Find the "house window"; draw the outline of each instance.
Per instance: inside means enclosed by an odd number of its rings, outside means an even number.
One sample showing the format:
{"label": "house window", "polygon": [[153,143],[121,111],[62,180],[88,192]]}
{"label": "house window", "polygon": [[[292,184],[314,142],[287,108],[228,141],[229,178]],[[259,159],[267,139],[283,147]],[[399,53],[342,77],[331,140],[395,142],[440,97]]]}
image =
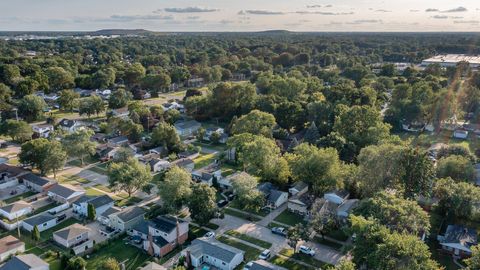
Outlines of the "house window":
{"label": "house window", "polygon": [[42,224],[43,227],[46,227],[47,225],[47,223]]}
{"label": "house window", "polygon": [[226,265],[226,263],[224,262],[222,262],[222,265]]}
{"label": "house window", "polygon": [[76,237],[76,240],[80,240],[82,237],[82,235],[80,235]]}

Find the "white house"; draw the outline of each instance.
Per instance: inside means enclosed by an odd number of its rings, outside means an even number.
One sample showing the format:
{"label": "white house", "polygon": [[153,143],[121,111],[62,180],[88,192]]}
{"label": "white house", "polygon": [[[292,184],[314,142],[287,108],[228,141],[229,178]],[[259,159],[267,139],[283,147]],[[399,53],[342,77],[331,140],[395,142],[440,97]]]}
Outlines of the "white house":
{"label": "white house", "polygon": [[48,196],[53,200],[59,203],[69,203],[73,201],[75,199],[85,194],[85,190],[83,188],[66,184],[56,184],[51,187],[48,191]]}
{"label": "white house", "polygon": [[258,185],[257,189],[261,191],[264,195],[266,200],[266,206],[275,209],[279,207],[288,201],[288,193],[279,190],[270,183],[269,182],[265,182]]}
{"label": "white house", "polygon": [[22,221],[22,227],[26,230],[30,232],[33,231],[34,226],[37,226],[38,230],[41,232],[51,228],[57,225],[57,217],[51,214],[47,213],[41,213],[41,214],[31,217]]}
{"label": "white house", "polygon": [[201,124],[198,122],[194,120],[189,120],[191,121],[179,121],[174,124],[174,126],[176,130],[179,135],[185,137],[193,135],[196,132],[201,128]]}
{"label": "white house", "polygon": [[469,132],[466,130],[460,129],[458,129],[454,131],[453,136],[454,138],[459,139],[467,139],[468,137]]}
{"label": "white house", "polygon": [[76,223],[64,228],[59,230],[53,233],[53,237],[54,241],[66,248],[71,248],[83,243],[87,242],[89,239],[89,235],[91,231],[89,228],[77,223]]}
{"label": "white house", "polygon": [[97,216],[102,214],[108,209],[114,206],[114,200],[107,195],[97,196],[90,196],[84,195],[74,202],[72,204],[73,212],[81,216],[86,217],[88,216],[88,205],[91,204],[95,208],[95,212]]}
{"label": "white house", "polygon": [[18,255],[13,257],[0,267],[0,270],[49,270],[49,264],[37,256],[33,254],[21,254],[23,255]]}
{"label": "white house", "polygon": [[308,184],[302,181],[298,181],[293,187],[289,188],[289,192],[291,195],[292,196],[300,196],[308,191]]}
{"label": "white house", "polygon": [[244,261],[244,251],[238,249],[220,242],[212,238],[198,238],[193,241],[189,247],[182,251],[182,255],[190,257],[191,266],[196,267],[194,268],[200,267],[205,264],[215,267],[221,270],[233,270]]}
{"label": "white house", "polygon": [[33,209],[30,203],[28,203],[24,201],[18,201],[11,204],[4,206],[0,208],[0,215],[5,218],[6,218],[11,221],[29,214],[31,213]]}
{"label": "white house", "polygon": [[12,166],[5,164],[0,164],[0,189],[3,189],[11,187],[18,185],[19,181],[19,177],[28,173],[28,172],[18,167]]}
{"label": "white house", "polygon": [[153,159],[148,162],[152,172],[160,172],[170,168],[171,164],[169,161],[161,159]]}
{"label": "white house", "polygon": [[106,226],[111,227],[110,224],[110,215],[117,213],[121,211],[121,209],[117,207],[110,207],[102,213],[98,215],[97,216],[97,220],[102,224]]}
{"label": "white house", "polygon": [[32,173],[27,174],[20,177],[23,181],[24,184],[27,188],[36,192],[43,192],[47,190],[50,187],[55,184],[55,181],[50,180],[46,178],[38,176]]}
{"label": "white house", "polygon": [[58,127],[61,129],[69,133],[72,133],[83,128],[83,126],[81,122],[76,120],[67,119],[63,119],[59,122]]}
{"label": "white house", "polygon": [[0,239],[0,262],[2,262],[9,258],[12,255],[25,252],[25,246],[24,242],[21,241],[15,237],[10,235],[8,235]]}
{"label": "white house", "polygon": [[450,253],[455,256],[463,258],[471,256],[472,251],[471,247],[478,244],[478,238],[476,230],[459,225],[448,225],[444,235],[438,235],[437,239],[442,247],[443,250]]}
{"label": "white house", "polygon": [[131,206],[120,211],[109,215],[108,220],[109,227],[110,227],[118,231],[127,231],[133,228],[137,224],[144,220],[145,211],[141,208],[136,206]]}
{"label": "white house", "polygon": [[37,125],[33,125],[32,128],[33,132],[35,137],[40,138],[48,138],[50,135],[54,130],[54,126],[50,124],[39,124]]}

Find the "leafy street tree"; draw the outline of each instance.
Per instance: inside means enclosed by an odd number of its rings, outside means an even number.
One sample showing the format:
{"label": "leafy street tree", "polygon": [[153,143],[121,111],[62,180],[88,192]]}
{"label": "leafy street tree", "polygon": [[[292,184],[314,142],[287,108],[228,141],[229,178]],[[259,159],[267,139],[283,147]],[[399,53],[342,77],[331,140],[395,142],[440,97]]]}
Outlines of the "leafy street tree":
{"label": "leafy street tree", "polygon": [[31,235],[33,240],[35,241],[39,241],[40,239],[40,232],[37,226],[38,225],[34,225],[34,227],[32,231],[32,235]]}
{"label": "leafy street tree", "polygon": [[105,108],[103,100],[98,96],[92,96],[90,97],[84,98],[80,100],[79,107],[79,114],[82,115],[87,115],[89,118],[93,115],[98,115],[106,110],[105,109]]}
{"label": "leafy street tree", "polygon": [[82,257],[78,257],[76,256],[74,257],[73,257],[68,260],[67,267],[65,270],[85,270],[87,263]]}
{"label": "leafy street tree", "polygon": [[11,107],[10,103],[11,101],[12,89],[11,91],[10,87],[2,83],[0,83],[0,110],[9,110]]}
{"label": "leafy street tree", "polygon": [[355,270],[357,269],[355,263],[354,264],[351,260],[344,258],[345,259],[341,259],[335,266],[331,266],[326,270]]}
{"label": "leafy street tree", "polygon": [[419,195],[429,196],[431,192],[431,188],[435,177],[434,164],[429,158],[426,152],[409,147],[404,151],[401,162],[403,171],[401,182],[404,192],[404,198],[416,199]]}
{"label": "leafy street tree", "polygon": [[207,224],[214,216],[217,210],[216,201],[216,190],[204,183],[201,183],[192,185],[192,195],[188,197],[187,204],[191,214],[192,219],[201,225]]}
{"label": "leafy street tree", "polygon": [[67,156],[65,152],[62,148],[59,142],[55,141],[50,141],[44,138],[40,138],[26,142],[21,147],[21,151],[19,154],[19,159],[22,164],[30,165],[34,168],[38,169],[43,176],[50,171],[53,171],[56,177],[56,172],[64,166]]}
{"label": "leafy street tree", "polygon": [[106,261],[105,259],[101,265],[100,270],[121,270],[120,264],[118,262],[115,258],[107,258]]}
{"label": "leafy street tree", "polygon": [[122,88],[117,90],[111,94],[108,103],[108,107],[111,109],[116,109],[125,107],[132,98],[133,97],[131,93]]}
{"label": "leafy street tree", "polygon": [[170,150],[176,151],[180,151],[183,147],[182,142],[178,134],[173,126],[162,121],[153,131],[151,136],[151,140],[154,145],[159,146],[166,146]]}
{"label": "leafy street tree", "polygon": [[437,177],[441,178],[445,178],[450,177],[456,181],[464,181],[471,182],[475,181],[476,177],[476,172],[471,160],[463,156],[453,155],[447,157],[439,159],[437,166]]}
{"label": "leafy street tree", "polygon": [[385,192],[381,192],[370,198],[361,201],[360,205],[355,209],[355,213],[367,217],[372,217],[390,229],[400,232],[407,232],[414,235],[420,235],[422,232],[428,235],[430,228],[429,215],[414,201],[396,197],[395,195]]}
{"label": "leafy street tree", "polygon": [[478,245],[471,247],[472,252],[472,256],[469,258],[464,260],[464,261],[466,264],[467,265],[466,270],[471,270],[480,269],[480,246]]}
{"label": "leafy street tree", "polygon": [[307,130],[305,134],[304,139],[305,141],[311,144],[316,144],[317,142],[320,138],[320,134],[316,125],[315,122],[312,122],[310,126]]}
{"label": "leafy street tree", "polygon": [[48,80],[50,87],[51,92],[53,92],[72,87],[74,84],[74,79],[72,75],[62,67],[50,67],[45,72],[48,78]]}
{"label": "leafy street tree", "polygon": [[159,194],[166,207],[169,211],[174,213],[181,209],[181,208],[187,201],[190,197],[192,193],[192,183],[191,176],[188,172],[181,168],[174,166],[165,174],[164,180],[159,186]]}
{"label": "leafy street tree", "polygon": [[311,230],[320,234],[324,238],[326,234],[335,229],[338,229],[339,225],[337,219],[336,212],[329,208],[324,205],[325,201],[317,200],[312,206],[312,217],[308,225]]}
{"label": "leafy street tree", "polygon": [[125,191],[130,198],[132,194],[146,186],[151,180],[152,176],[149,168],[141,163],[135,158],[130,158],[124,162],[113,163],[109,166],[108,171],[109,183],[111,188],[115,191]]}
{"label": "leafy street tree", "polygon": [[240,117],[233,123],[232,132],[233,134],[250,133],[256,135],[262,135],[271,139],[273,130],[276,124],[274,116],[268,113],[263,112],[256,110],[254,110],[249,113]]}
{"label": "leafy street tree", "polygon": [[133,63],[135,64],[130,65],[125,72],[124,79],[126,84],[130,86],[133,86],[141,82],[141,80],[145,77],[146,71],[142,64],[138,63]]}
{"label": "leafy street tree", "polygon": [[61,91],[58,99],[58,103],[61,109],[64,111],[72,112],[74,108],[78,107],[78,100],[80,97],[80,95],[72,90],[70,89],[66,89],[68,90],[63,90]]}
{"label": "leafy street tree", "polygon": [[232,186],[234,191],[237,196],[236,200],[241,208],[248,210],[254,211],[258,211],[264,204],[264,195],[257,188],[258,182],[256,178],[246,173],[241,173],[235,177],[232,181]]}
{"label": "leafy street tree", "polygon": [[319,194],[334,189],[343,187],[343,180],[342,169],[343,165],[339,158],[337,151],[332,148],[324,148],[320,149],[315,146],[303,143],[294,149],[292,154],[287,155],[288,162],[292,171],[292,177],[297,181],[302,181],[311,185],[314,191]]}
{"label": "leafy street tree", "polygon": [[308,233],[307,228],[301,223],[299,223],[294,226],[289,228],[287,233],[288,245],[294,249],[294,253],[298,252],[297,251],[297,247],[299,242],[303,240],[307,240],[308,238]]}
{"label": "leafy street tree", "polygon": [[87,219],[91,221],[94,221],[96,218],[96,211],[94,205],[89,203],[87,206]]}
{"label": "leafy street tree", "polygon": [[47,108],[47,104],[45,102],[42,97],[33,95],[28,95],[21,99],[18,106],[18,114],[22,116],[28,122],[36,121],[41,119],[42,118],[44,114],[44,110]]}
{"label": "leafy street tree", "polygon": [[439,199],[439,209],[449,217],[464,218],[471,218],[475,204],[477,204],[480,197],[480,189],[472,184],[464,182],[455,182],[451,177],[437,180],[434,191],[435,196]]}
{"label": "leafy street tree", "polygon": [[81,162],[81,166],[83,166],[85,157],[95,154],[96,143],[89,140],[94,133],[91,129],[82,129],[84,130],[79,130],[64,136],[61,141],[65,149],[70,157],[75,157],[79,158]]}
{"label": "leafy street tree", "polygon": [[33,132],[32,127],[27,123],[23,121],[18,121],[10,119],[7,120],[1,124],[1,133],[6,135],[12,138],[13,141],[22,142],[24,142],[32,138]]}

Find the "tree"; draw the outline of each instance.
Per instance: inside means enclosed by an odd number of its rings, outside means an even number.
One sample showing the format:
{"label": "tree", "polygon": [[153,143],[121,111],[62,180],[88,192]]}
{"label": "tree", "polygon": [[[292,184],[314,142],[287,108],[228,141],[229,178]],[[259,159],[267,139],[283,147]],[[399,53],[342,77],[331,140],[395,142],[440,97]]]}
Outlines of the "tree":
{"label": "tree", "polygon": [[10,87],[2,83],[0,83],[0,110],[9,110],[11,107],[10,103],[11,101],[12,89],[11,91]]}
{"label": "tree", "polygon": [[124,79],[126,84],[130,86],[136,85],[137,84],[145,77],[146,71],[144,67],[143,67],[141,63],[135,63],[131,65],[125,70]]}
{"label": "tree", "polygon": [[233,123],[232,132],[234,134],[249,133],[257,135],[262,135],[271,139],[273,130],[276,124],[274,116],[268,113],[263,112],[256,110],[254,110],[249,113],[240,117]]}
{"label": "tree", "polygon": [[422,151],[409,147],[404,152],[401,161],[403,172],[401,179],[401,183],[404,191],[404,198],[416,199],[419,195],[430,196],[431,190],[435,176],[434,164],[429,158],[426,151]]}
{"label": "tree", "polygon": [[413,235],[406,233],[392,232],[386,227],[371,219],[365,219],[364,217],[351,215],[350,219],[352,232],[356,234],[356,238],[354,247],[352,251],[353,261],[356,265],[364,265],[369,269],[387,270],[394,269],[413,269],[436,270],[440,268],[436,262],[431,259],[431,254],[427,245],[420,240],[417,235]]}
{"label": "tree", "polygon": [[111,94],[109,98],[108,105],[110,109],[116,109],[125,107],[132,98],[133,97],[131,93],[122,88],[120,88]]}
{"label": "tree", "polygon": [[320,138],[320,134],[316,125],[315,122],[312,122],[310,126],[307,130],[304,137],[304,140],[309,143],[315,145]]}
{"label": "tree", "polygon": [[79,105],[79,114],[82,115],[86,115],[89,117],[95,114],[98,115],[106,110],[105,109],[105,108],[103,100],[98,96],[94,95],[96,96],[93,96],[81,99]]}
{"label": "tree", "polygon": [[34,227],[32,231],[32,239],[35,241],[39,241],[40,239],[40,232],[37,226],[38,225],[34,225]]}
{"label": "tree", "polygon": [[192,193],[191,183],[192,184],[191,176],[188,172],[181,168],[174,166],[165,174],[164,180],[159,186],[159,194],[167,209],[172,212],[176,212],[185,204]]}
{"label": "tree", "polygon": [[93,130],[87,129],[82,129],[66,135],[61,139],[62,144],[70,157],[75,157],[79,158],[81,162],[81,166],[83,166],[85,157],[95,154],[96,147],[96,143],[91,141],[90,139],[94,134]]}
{"label": "tree", "polygon": [[301,223],[299,223],[294,226],[289,228],[288,231],[287,235],[288,245],[294,249],[294,253],[298,252],[297,251],[297,247],[299,242],[308,238],[308,233],[307,228]]}
{"label": "tree", "polygon": [[35,121],[40,119],[43,117],[44,109],[48,108],[45,102],[41,97],[33,95],[28,95],[26,96],[20,100],[18,107],[18,113],[22,116],[23,116],[26,121],[29,122]]}
{"label": "tree", "polygon": [[205,225],[213,218],[215,214],[217,209],[216,202],[216,190],[205,183],[200,183],[192,185],[192,195],[188,197],[187,203],[192,219],[201,225]]}
{"label": "tree", "polygon": [[51,67],[46,70],[45,74],[47,75],[50,88],[51,91],[53,92],[64,89],[72,87],[74,84],[74,79],[72,75],[67,71],[61,67]]}
{"label": "tree", "polygon": [[173,126],[164,122],[162,122],[152,131],[151,140],[152,143],[157,146],[161,146],[165,145],[169,150],[180,151],[183,147],[182,142],[178,134]]}
{"label": "tree", "polygon": [[33,132],[32,127],[27,123],[23,121],[18,121],[10,119],[7,120],[1,124],[1,133],[6,135],[12,138],[13,141],[24,142],[32,138]]}
{"label": "tree", "polygon": [[310,184],[315,193],[321,194],[330,190],[343,187],[342,164],[339,158],[338,153],[334,148],[322,148],[320,149],[315,146],[304,143],[294,148],[293,153],[286,156],[291,169],[293,178],[297,181],[301,181]]}
{"label": "tree", "polygon": [[355,270],[357,269],[355,263],[348,259],[344,258],[343,257],[335,266],[331,266],[326,270]]}
{"label": "tree", "polygon": [[210,100],[211,104],[211,109],[213,116],[218,117],[225,119],[231,119],[235,115],[240,115],[249,112],[253,107],[257,94],[256,95],[255,85],[248,83],[241,83],[237,84],[227,83],[219,83],[212,91]]}
{"label": "tree", "polygon": [[121,270],[120,264],[118,262],[115,258],[106,258],[108,259],[104,260],[101,266],[100,270]]}
{"label": "tree", "polygon": [[181,114],[178,110],[174,109],[170,109],[170,110],[164,112],[163,117],[165,121],[172,125],[176,122],[181,118]]}
{"label": "tree", "polygon": [[339,227],[337,220],[336,212],[332,209],[330,207],[326,207],[324,201],[316,200],[312,207],[312,217],[310,220],[309,227],[314,231],[321,234],[322,238],[331,231]]}
{"label": "tree", "polygon": [[464,260],[465,264],[467,265],[466,270],[471,270],[480,269],[480,246],[478,245],[476,245],[471,247],[472,253],[471,257],[467,259]]}
{"label": "tree", "polygon": [[370,198],[361,201],[360,205],[355,209],[355,213],[368,218],[371,217],[377,220],[390,229],[400,232],[406,232],[415,235],[420,235],[424,233],[428,235],[430,228],[429,215],[414,201],[396,197],[395,195],[385,192],[381,192]]}
{"label": "tree", "polygon": [[96,218],[96,211],[94,205],[90,203],[88,203],[87,208],[87,219],[91,221],[94,221]]}
{"label": "tree", "polygon": [[464,182],[455,182],[451,177],[437,180],[434,190],[434,194],[439,200],[439,209],[450,217],[463,218],[470,218],[473,212],[474,206],[477,203],[480,196],[480,188],[479,188],[472,184]]}
{"label": "tree", "polygon": [[452,155],[445,158],[441,158],[438,162],[437,167],[437,177],[441,178],[445,178],[450,177],[456,181],[464,181],[471,182],[475,181],[476,177],[476,172],[474,167],[470,160],[465,157],[456,155]]}
{"label": "tree", "polygon": [[34,168],[38,169],[43,176],[50,171],[54,170],[53,171],[56,177],[56,171],[62,168],[66,161],[67,156],[65,152],[58,141],[50,141],[43,138],[32,140],[22,144],[21,148],[21,152],[19,154],[19,159],[22,164],[30,165]]}
{"label": "tree", "polygon": [[74,108],[78,106],[78,100],[80,96],[80,95],[72,90],[68,89],[66,90],[62,90],[59,97],[58,102],[59,105],[62,110],[72,112]]}
{"label": "tree", "polygon": [[126,162],[115,162],[110,165],[108,169],[108,175],[110,187],[115,191],[123,191],[127,192],[129,198],[132,194],[141,189],[145,186],[151,181],[152,177],[150,170],[148,167],[140,163],[137,159],[133,158],[129,158]]}
{"label": "tree", "polygon": [[110,68],[101,69],[96,72],[92,75],[92,83],[95,88],[104,89],[114,84],[116,75],[116,72],[114,68],[108,67]]}
{"label": "tree", "polygon": [[77,256],[70,258],[68,261],[67,266],[65,270],[85,270],[87,263],[82,257],[75,257]]}
{"label": "tree", "polygon": [[250,175],[246,173],[241,173],[235,177],[232,181],[232,186],[233,190],[237,196],[236,202],[237,201],[241,208],[248,210],[257,211],[264,205],[264,194],[260,191],[257,188],[258,183],[257,179]]}
{"label": "tree", "polygon": [[171,84],[171,79],[169,75],[165,73],[162,73],[158,74],[152,75],[148,75],[143,79],[142,83],[143,87],[153,93],[164,92],[169,89],[169,87]]}

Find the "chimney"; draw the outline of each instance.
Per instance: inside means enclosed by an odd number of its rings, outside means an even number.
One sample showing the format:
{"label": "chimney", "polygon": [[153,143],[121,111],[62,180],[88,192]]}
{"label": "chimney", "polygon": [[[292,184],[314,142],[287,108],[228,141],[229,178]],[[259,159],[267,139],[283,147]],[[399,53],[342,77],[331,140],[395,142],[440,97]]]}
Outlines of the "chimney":
{"label": "chimney", "polygon": [[148,235],[148,239],[149,243],[148,251],[147,251],[150,256],[154,256],[153,241],[153,237],[149,231]]}

